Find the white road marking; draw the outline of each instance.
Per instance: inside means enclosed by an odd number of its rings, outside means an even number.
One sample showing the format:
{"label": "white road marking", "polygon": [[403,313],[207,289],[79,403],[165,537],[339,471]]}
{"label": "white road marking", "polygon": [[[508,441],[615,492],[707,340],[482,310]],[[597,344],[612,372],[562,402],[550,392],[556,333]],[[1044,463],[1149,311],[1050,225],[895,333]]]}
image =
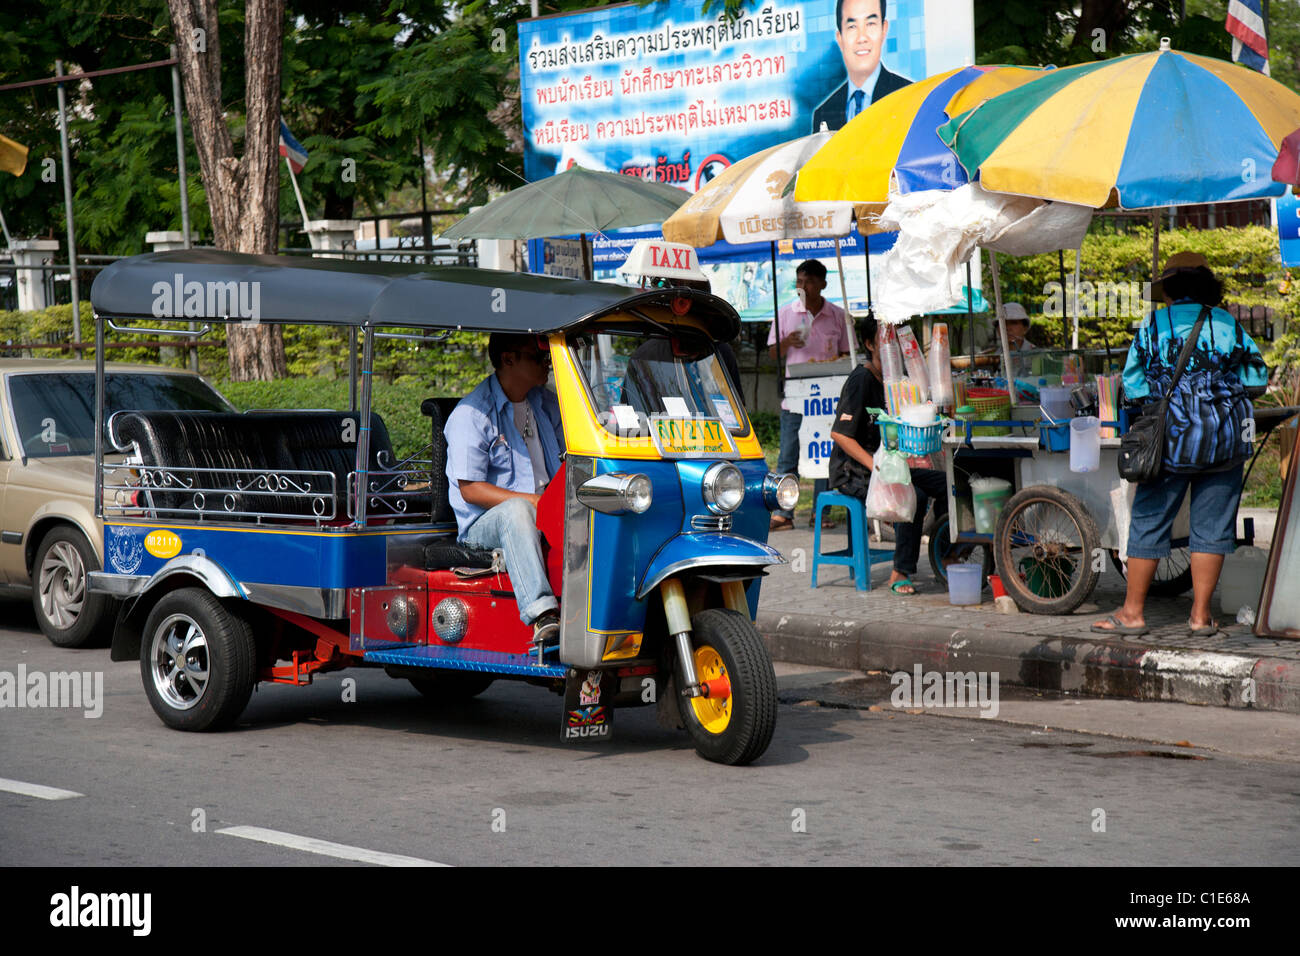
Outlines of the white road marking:
{"label": "white road marking", "polygon": [[229,835],[337,858],[389,867],[441,867],[450,865],[429,860],[360,848],[265,828],[250,826],[234,826],[216,830],[220,834]]}
{"label": "white road marking", "polygon": [[14,780],[0,778],[0,790],[47,800],[60,800],[85,796],[77,792]]}

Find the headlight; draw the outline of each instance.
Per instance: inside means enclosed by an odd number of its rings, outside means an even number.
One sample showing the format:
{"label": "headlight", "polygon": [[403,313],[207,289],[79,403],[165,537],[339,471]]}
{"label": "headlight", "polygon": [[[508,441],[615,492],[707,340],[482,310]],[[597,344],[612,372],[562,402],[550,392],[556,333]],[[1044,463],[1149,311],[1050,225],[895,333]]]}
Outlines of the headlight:
{"label": "headlight", "polygon": [[591,509],[609,514],[618,514],[628,512],[639,514],[648,510],[652,502],[652,485],[647,476],[639,474],[609,473],[589,479],[576,489],[577,499]]}
{"label": "headlight", "polygon": [[744,476],[734,464],[719,462],[709,467],[703,476],[702,489],[703,498],[711,511],[721,514],[731,513],[739,507],[744,497]]}
{"label": "headlight", "polygon": [[764,482],[764,497],[767,507],[771,510],[792,511],[797,504],[800,491],[798,480],[794,474],[768,474]]}

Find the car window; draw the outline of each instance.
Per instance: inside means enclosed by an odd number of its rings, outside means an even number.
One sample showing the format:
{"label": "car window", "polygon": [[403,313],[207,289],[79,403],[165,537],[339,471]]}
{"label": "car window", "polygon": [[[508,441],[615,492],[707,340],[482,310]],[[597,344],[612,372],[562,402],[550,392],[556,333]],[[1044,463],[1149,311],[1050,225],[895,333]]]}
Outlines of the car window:
{"label": "car window", "polygon": [[[14,374],[9,377],[9,389],[18,436],[26,456],[39,458],[94,454],[94,373],[50,372]],[[181,375],[109,373],[105,383],[106,418],[121,409],[232,411],[231,406],[202,379]]]}

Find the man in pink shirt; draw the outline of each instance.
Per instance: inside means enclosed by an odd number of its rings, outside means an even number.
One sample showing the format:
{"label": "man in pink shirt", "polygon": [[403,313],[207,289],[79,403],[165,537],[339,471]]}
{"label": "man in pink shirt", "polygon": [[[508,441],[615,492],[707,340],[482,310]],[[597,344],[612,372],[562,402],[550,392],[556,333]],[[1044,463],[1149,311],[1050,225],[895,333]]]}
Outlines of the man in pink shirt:
{"label": "man in pink shirt", "polygon": [[[811,259],[800,264],[796,271],[797,301],[781,308],[768,338],[769,352],[774,359],[779,354],[785,365],[834,360],[849,352],[848,332],[843,310],[822,297],[826,284],[826,266],[817,260]],[[796,472],[799,458],[799,432],[802,414],[781,410],[781,442],[777,473]],[[771,531],[793,528],[793,512],[775,511],[771,520]],[[816,479],[814,486],[814,496],[827,488],[827,479]]]}

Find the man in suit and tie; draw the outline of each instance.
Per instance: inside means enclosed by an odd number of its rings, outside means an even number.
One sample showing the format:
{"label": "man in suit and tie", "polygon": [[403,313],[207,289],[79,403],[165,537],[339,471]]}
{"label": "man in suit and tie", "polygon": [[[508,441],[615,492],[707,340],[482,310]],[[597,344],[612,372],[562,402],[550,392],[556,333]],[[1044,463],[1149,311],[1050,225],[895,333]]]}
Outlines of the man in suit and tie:
{"label": "man in suit and tie", "polygon": [[887,37],[886,0],[837,0],[837,25],[836,40],[845,64],[848,80],[823,101],[814,112],[813,132],[819,131],[823,122],[829,130],[838,130],[870,104],[912,81],[889,71],[881,63],[881,56]]}

